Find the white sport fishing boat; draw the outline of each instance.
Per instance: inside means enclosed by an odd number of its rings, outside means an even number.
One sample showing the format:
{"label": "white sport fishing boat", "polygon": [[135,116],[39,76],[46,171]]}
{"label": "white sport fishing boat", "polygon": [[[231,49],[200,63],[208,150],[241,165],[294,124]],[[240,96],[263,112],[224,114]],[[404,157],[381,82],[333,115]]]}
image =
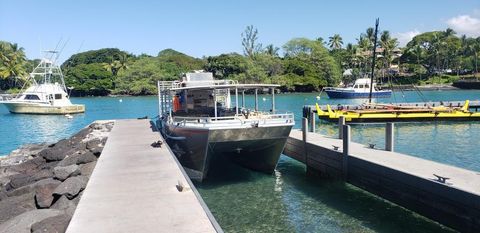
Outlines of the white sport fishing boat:
{"label": "white sport fishing boat", "polygon": [[[200,181],[207,177],[208,172],[211,166],[222,166],[221,161],[230,160],[250,169],[270,173],[274,171],[292,127],[295,123],[293,113],[278,113],[275,109],[275,98],[274,89],[279,85],[263,84],[243,84],[230,80],[214,80],[212,73],[201,72],[197,73],[188,73],[184,76],[182,81],[158,81],[160,118],[157,123],[158,127],[179,160],[191,178]],[[272,101],[271,110],[267,112],[259,111],[258,104],[258,89],[270,89]],[[248,90],[255,93],[255,103],[253,109],[248,109],[245,105],[245,93]],[[233,101],[230,96],[231,92],[235,93]],[[241,106],[239,102],[239,91],[241,95]],[[232,108],[232,101],[236,103]]]}
{"label": "white sport fishing boat", "polygon": [[[72,104],[69,98],[65,84],[63,74],[59,66],[54,63],[51,59],[43,58],[38,66],[30,73],[29,80],[32,85],[12,98],[1,98],[0,103],[6,106],[11,113],[34,114],[68,114],[81,113],[85,112],[85,106],[78,104]],[[57,53],[56,51],[47,51],[45,52],[53,55]]]}

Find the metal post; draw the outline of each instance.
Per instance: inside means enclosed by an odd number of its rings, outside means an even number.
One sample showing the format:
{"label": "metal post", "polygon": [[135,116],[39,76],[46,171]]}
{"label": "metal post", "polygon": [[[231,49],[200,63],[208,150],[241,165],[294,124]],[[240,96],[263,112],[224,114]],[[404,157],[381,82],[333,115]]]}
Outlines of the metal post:
{"label": "metal post", "polygon": [[217,98],[216,91],[214,88],[213,92],[214,98],[214,106],[215,120],[217,120]]}
{"label": "metal post", "polygon": [[346,181],[348,177],[348,159],[350,147],[351,137],[350,125],[343,125],[342,130],[343,128],[343,150],[342,163],[343,177],[344,181]]}
{"label": "metal post", "polygon": [[272,88],[272,113],[275,113],[275,88]]}
{"label": "metal post", "polygon": [[236,104],[236,114],[238,115],[239,114],[238,103],[238,88],[235,88],[235,92]]}
{"label": "metal post", "polygon": [[242,90],[242,108],[245,108],[245,90]]}
{"label": "metal post", "polygon": [[393,152],[394,150],[394,123],[386,123],[386,128],[385,149],[386,151],[390,151]]}
{"label": "metal post", "polygon": [[308,123],[308,119],[304,117],[303,119],[302,117],[302,139],[304,143],[304,161],[307,166],[307,141]]}
{"label": "metal post", "polygon": [[255,111],[258,111],[258,89],[255,89]]}
{"label": "metal post", "polygon": [[310,111],[310,132],[315,132],[315,113],[312,111]]}
{"label": "metal post", "polygon": [[344,116],[340,116],[338,121],[339,137],[338,135],[339,139],[342,139],[343,137],[343,127],[345,124],[345,118]]}

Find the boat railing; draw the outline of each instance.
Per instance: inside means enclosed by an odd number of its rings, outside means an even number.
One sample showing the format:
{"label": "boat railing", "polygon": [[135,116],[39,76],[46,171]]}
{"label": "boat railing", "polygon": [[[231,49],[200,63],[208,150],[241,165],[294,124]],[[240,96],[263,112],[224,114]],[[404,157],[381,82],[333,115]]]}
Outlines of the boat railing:
{"label": "boat railing", "polygon": [[14,96],[10,94],[0,94],[0,101],[7,101],[12,100]]}
{"label": "boat railing", "polygon": [[274,120],[277,122],[294,123],[294,114],[289,112],[285,113],[279,113],[253,112],[249,115],[243,114],[237,114],[233,116],[215,117],[206,116],[204,117],[199,116],[197,117],[192,117],[176,116],[172,117],[173,123],[178,125],[195,124],[203,124],[201,125],[210,124],[222,124],[228,121],[237,121],[241,124],[251,123],[262,124],[267,124],[270,120]]}

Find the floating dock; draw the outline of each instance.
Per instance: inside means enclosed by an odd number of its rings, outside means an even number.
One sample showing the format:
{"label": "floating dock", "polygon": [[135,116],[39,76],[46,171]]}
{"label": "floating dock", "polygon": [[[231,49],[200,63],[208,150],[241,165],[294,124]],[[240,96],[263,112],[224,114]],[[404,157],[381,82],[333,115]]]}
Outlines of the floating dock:
{"label": "floating dock", "polygon": [[112,232],[223,232],[174,155],[165,142],[159,147],[152,146],[153,142],[164,141],[149,120],[117,120],[109,136],[102,154],[97,163],[66,232],[71,233]]}
{"label": "floating dock", "polygon": [[307,173],[327,177],[338,178],[399,205],[411,210],[451,228],[464,232],[480,232],[480,173],[414,157],[398,153],[377,149],[373,149],[361,144],[349,142],[349,136],[345,136],[345,140],[328,137],[315,133],[307,133],[297,130],[292,130],[285,147],[284,154],[306,164]]}

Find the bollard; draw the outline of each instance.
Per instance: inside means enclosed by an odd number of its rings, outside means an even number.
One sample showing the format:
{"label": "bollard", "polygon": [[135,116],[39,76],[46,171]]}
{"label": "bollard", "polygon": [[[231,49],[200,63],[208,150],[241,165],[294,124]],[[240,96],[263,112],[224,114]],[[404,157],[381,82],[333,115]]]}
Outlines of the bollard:
{"label": "bollard", "polygon": [[339,135],[339,139],[342,139],[343,137],[343,127],[345,124],[345,118],[344,116],[340,116],[338,121]]}
{"label": "bollard", "polygon": [[308,123],[308,119],[304,117],[303,119],[302,117],[302,137],[304,144],[304,161],[307,166],[307,141]]}
{"label": "bollard", "polygon": [[310,125],[309,132],[315,132],[315,112],[311,111],[310,114]]}
{"label": "bollard", "polygon": [[350,146],[351,138],[351,134],[350,127],[349,125],[345,125],[342,127],[343,133],[343,153],[342,160],[343,180],[346,181],[347,181],[348,175],[348,159]]}
{"label": "bollard", "polygon": [[393,152],[394,150],[394,123],[386,123],[385,146],[385,150]]}

